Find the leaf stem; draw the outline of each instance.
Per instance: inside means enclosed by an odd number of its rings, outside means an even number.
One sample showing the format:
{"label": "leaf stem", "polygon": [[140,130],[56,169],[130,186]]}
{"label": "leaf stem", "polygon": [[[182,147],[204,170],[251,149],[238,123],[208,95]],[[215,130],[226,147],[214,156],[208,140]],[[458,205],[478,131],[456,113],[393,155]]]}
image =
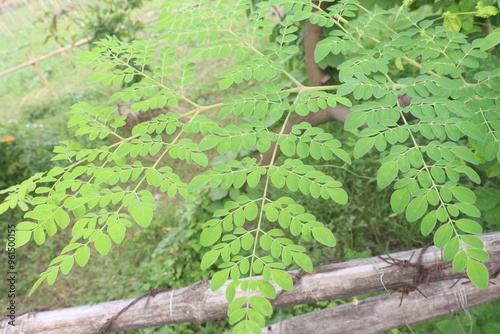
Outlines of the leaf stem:
{"label": "leaf stem", "polygon": [[[253,275],[253,268],[256,257],[257,244],[258,246],[259,242],[258,238],[260,233],[263,220],[264,210],[265,201],[267,200],[267,194],[270,181],[270,177],[268,173],[266,176],[266,180],[261,201],[261,205],[260,209],[259,218],[256,229],[255,228],[256,233],[253,247],[251,257],[251,262],[249,276],[250,280]],[[273,151],[272,157],[268,166],[267,165],[268,171],[274,166],[274,162],[277,154],[278,148],[278,142],[276,144]],[[286,125],[290,118],[292,111],[289,111],[285,119],[282,127],[280,131],[279,135],[282,135],[286,126]],[[248,307],[250,292],[248,290],[246,298],[247,298],[246,307]],[[296,96],[294,103],[298,103],[299,95]]]}
{"label": "leaf stem", "polygon": [[[140,75],[154,82],[164,89],[168,91],[172,90],[168,87],[161,81],[156,80],[152,77],[148,75],[143,71],[139,71],[139,70],[132,66],[127,62],[123,61],[122,59],[118,57],[118,55],[113,53],[112,49],[107,50],[112,54],[114,59],[115,59],[123,65],[132,69],[135,73]],[[201,107],[200,106],[185,96],[181,94],[178,94],[179,97],[188,103],[192,105],[197,108]]]}
{"label": "leaf stem", "polygon": [[374,180],[374,178],[373,177],[369,177],[362,175],[356,173],[342,166],[332,165],[314,165],[315,168],[327,168],[327,167],[340,169],[352,174],[353,175],[357,177],[362,178],[369,180]]}
{"label": "leaf stem", "polygon": [[[289,78],[293,83],[299,87],[306,87],[291,75],[291,74],[284,70],[280,71]],[[265,55],[254,47],[254,46],[245,41],[242,42],[248,47],[248,48],[256,53],[261,57],[265,57]],[[239,35],[234,32],[231,29],[227,28],[225,30],[234,36],[239,38]],[[269,59],[266,59],[267,63],[269,63]]]}

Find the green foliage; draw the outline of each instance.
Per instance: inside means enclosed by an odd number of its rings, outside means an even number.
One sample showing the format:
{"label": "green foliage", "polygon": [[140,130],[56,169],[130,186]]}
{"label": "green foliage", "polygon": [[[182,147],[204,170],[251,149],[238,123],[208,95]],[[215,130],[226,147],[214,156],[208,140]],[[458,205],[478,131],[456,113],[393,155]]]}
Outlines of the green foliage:
{"label": "green foliage", "polygon": [[498,332],[500,329],[500,323],[498,320],[498,308],[500,304],[499,300],[494,302],[475,307],[461,313],[450,315],[428,322],[412,325],[411,328],[402,328],[398,330],[394,330],[386,333],[404,333],[427,334],[462,333],[479,333],[492,334]]}
{"label": "green foliage", "polygon": [[18,184],[35,173],[45,171],[59,163],[51,161],[53,148],[58,144],[58,140],[62,139],[67,132],[66,126],[67,118],[64,114],[70,106],[79,100],[97,96],[93,91],[80,93],[72,92],[65,93],[55,102],[44,100],[31,104],[25,105],[20,108],[20,120],[9,120],[6,125],[0,123],[0,165],[2,169],[0,176],[0,189],[4,189],[12,185]]}
{"label": "green foliage", "polygon": [[[144,0],[104,0],[89,4],[84,4],[85,8],[82,10],[75,4],[71,4],[60,8],[54,12],[46,12],[45,15],[51,19],[51,24],[49,30],[50,35],[46,39],[52,38],[59,40],[63,39],[69,29],[71,33],[71,40],[66,42],[75,42],[84,38],[90,38],[92,42],[99,40],[107,36],[115,36],[121,39],[130,41],[136,38],[136,33],[144,27],[143,22],[133,18],[132,14],[135,9],[142,7]],[[79,31],[73,32],[72,25],[68,25],[68,20],[78,27]]]}
{"label": "green foliage", "polygon": [[[167,214],[161,216],[156,215],[151,226],[157,230],[145,230],[135,237],[138,243],[146,242],[153,247],[150,255],[141,257],[140,262],[132,273],[136,279],[130,288],[133,294],[157,288],[182,288],[199,281],[214,273],[214,268],[202,271],[199,269],[202,256],[202,247],[199,241],[199,236],[203,229],[200,222],[210,219],[213,212],[220,203],[211,201],[211,197],[208,191],[200,192],[192,203],[185,203],[176,210],[170,205],[166,206]],[[228,328],[227,319],[222,319],[204,324],[194,323],[176,324],[153,329],[141,329],[140,333],[217,333],[221,332],[220,328]],[[130,251],[135,252],[136,247],[145,248],[135,242]],[[124,243],[124,247],[128,246]]]}
{"label": "green foliage", "polygon": [[[480,65],[477,60],[488,56],[483,50],[490,48],[489,39],[478,39],[469,44],[463,35],[448,31],[428,20],[416,20],[401,12],[400,19],[394,27],[413,27],[380,42],[375,35],[367,36],[378,42],[374,47],[354,50],[364,57],[354,58],[340,66],[340,77],[344,82],[337,91],[343,95],[352,93],[355,99],[367,99],[373,96],[378,100],[354,107],[346,122],[345,129],[352,130],[365,123],[367,127],[360,132],[360,138],[354,150],[354,157],[359,158],[373,148],[390,153],[381,160],[382,164],[377,175],[377,182],[380,187],[387,187],[401,174],[394,186],[395,190],[390,203],[396,213],[406,210],[406,219],[412,223],[423,217],[421,224],[422,233],[426,235],[433,231],[438,221],[443,224],[435,231],[434,240],[437,247],[445,247],[445,260],[453,260],[454,268],[461,271],[466,267],[470,279],[483,289],[487,286],[488,275],[486,267],[470,254],[475,250],[464,246],[483,248],[479,243],[472,244],[465,233],[477,234],[482,232],[481,226],[471,219],[457,219],[462,214],[476,219],[481,215],[475,205],[476,197],[472,191],[458,184],[461,173],[475,183],[480,183],[479,175],[463,162],[478,164],[478,160],[471,150],[456,143],[463,135],[482,146],[479,151],[485,153],[487,145],[491,145],[492,150],[487,153],[486,161],[500,161],[497,135],[489,128],[498,118],[498,112],[488,112],[489,107],[496,104],[498,92],[498,71],[491,73],[479,72],[471,78],[467,76],[467,68],[476,68]],[[394,81],[390,78],[386,67],[375,65],[403,57],[410,58],[421,58],[420,75],[416,78],[404,78]],[[396,96],[406,94],[413,98],[409,107],[399,106]],[[409,39],[422,48],[410,49],[404,54],[399,48]],[[348,39],[334,36],[326,39],[321,43],[336,46],[339,39]],[[363,30],[368,26],[357,27],[350,22],[351,35]],[[408,113],[417,118],[417,122],[408,122],[404,113]],[[483,80],[495,82],[480,92]],[[405,123],[400,126],[397,122],[401,115]],[[480,102],[472,101],[473,96],[481,98]]]}
{"label": "green foliage", "polygon": [[13,140],[0,142],[0,164],[2,168],[0,175],[0,190],[21,182],[35,173],[46,170],[55,164],[51,161],[53,148],[57,143],[57,134],[54,129],[46,128],[45,124],[39,123],[22,123],[15,121],[10,121],[10,124],[4,126],[0,125],[0,138],[6,137]]}
{"label": "green foliage", "polygon": [[[93,106],[83,102],[72,105],[68,127],[78,136],[111,142],[98,148],[67,141],[56,147],[54,160],[67,162],[2,192],[9,194],[0,206],[0,213],[17,206],[26,211],[23,222],[18,224],[18,247],[32,240],[41,245],[60,230],[71,228],[71,239],[33,286],[31,293],[44,281],[52,285],[60,273],[66,276],[76,264],[82,267],[90,260],[91,246],[103,256],[123,240],[131,226],[149,227],[157,206],[155,194],[160,192],[192,201],[204,188],[239,189],[246,185],[248,192],[226,201],[203,225],[199,245],[210,248],[201,258],[202,271],[217,268],[211,279],[212,291],[225,287],[226,298],[230,303],[227,315],[235,333],[259,333],[272,312],[271,300],[282,290],[292,290],[293,282],[286,270],[293,266],[311,272],[313,265],[303,241],[334,247],[338,241],[330,230],[295,199],[297,194],[342,205],[348,203],[348,193],[342,183],[302,159],[327,160],[341,166],[358,162],[374,148],[381,153],[380,166],[375,176],[379,188],[395,188],[389,203],[396,214],[403,212],[408,223],[419,222],[423,236],[433,234],[434,244],[444,248],[444,256],[457,271],[465,270],[474,284],[485,289],[490,275],[482,262],[489,259],[480,239],[474,236],[484,229],[478,222],[482,211],[493,209],[489,206],[476,206],[477,196],[469,187],[482,181],[473,165],[484,163],[500,162],[498,128],[499,69],[482,71],[479,62],[494,55],[487,52],[498,44],[498,29],[486,38],[471,39],[436,22],[396,8],[368,10],[354,0],[340,1],[325,12],[309,1],[274,1],[261,2],[254,8],[249,1],[209,1],[198,4],[166,2],[159,24],[166,47],[158,41],[123,42],[111,36],[96,43],[96,48],[81,54],[80,60],[96,71],[88,80],[114,86],[132,82],[137,75],[143,78],[111,95],[109,103],[131,102],[131,112],[167,107],[168,112],[134,126],[131,136],[122,134],[126,119],[112,106]],[[299,33],[296,23],[305,19],[332,30],[316,49],[315,60],[319,62],[333,56],[346,56],[338,66],[339,86],[305,87],[282,65],[301,51],[295,43]],[[304,123],[294,125],[290,134],[272,131],[278,123],[286,126],[294,114],[305,116],[339,104],[353,106],[344,129],[358,133],[351,155],[342,147],[342,143],[321,128]],[[219,89],[227,92],[226,100],[203,106],[188,97],[207,58],[235,59],[236,63],[218,76]],[[287,14],[279,24],[280,34],[270,42],[265,42],[276,23],[269,16],[272,5],[280,4]],[[234,159],[252,150],[264,153],[271,149],[273,159],[266,166],[254,158]],[[187,181],[181,177],[183,168],[206,169]],[[259,88],[238,92],[238,86],[245,82],[259,82]],[[392,67],[415,66],[414,77]],[[398,102],[400,94],[413,98],[407,107]],[[274,197],[272,189],[288,190],[291,195]],[[209,161],[215,153],[228,156],[223,162]],[[171,45],[190,45],[191,49],[183,54]],[[286,159],[275,160],[279,148]],[[211,111],[218,111],[216,121]]]}

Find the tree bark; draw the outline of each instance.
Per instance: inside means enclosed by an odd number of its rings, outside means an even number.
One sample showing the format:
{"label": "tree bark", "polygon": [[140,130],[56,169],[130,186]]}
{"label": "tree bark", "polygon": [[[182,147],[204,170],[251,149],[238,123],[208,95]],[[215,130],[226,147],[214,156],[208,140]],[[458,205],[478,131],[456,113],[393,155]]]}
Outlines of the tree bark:
{"label": "tree bark", "polygon": [[[314,52],[317,44],[323,39],[322,32],[322,28],[316,24],[312,24],[309,20],[306,20],[304,28],[304,47],[305,55],[306,67],[308,78],[308,86],[318,86],[326,84],[330,78],[328,74],[320,68],[314,59]],[[320,5],[323,9],[327,7],[328,3],[324,2]]]}
{"label": "tree bark", "polygon": [[[403,267],[391,265],[376,257],[316,267],[312,273],[305,274],[298,271],[290,272],[296,279],[294,290],[284,292],[277,288],[279,296],[272,302],[274,308],[324,301],[407,287],[420,274],[416,267]],[[186,322],[205,322],[225,317],[228,305],[223,288],[215,293],[210,290],[208,281],[201,281],[181,289],[164,292],[152,297],[141,299],[118,317],[105,332],[109,333]],[[96,304],[21,315],[17,317],[15,327],[8,324],[9,319],[3,318],[0,323],[0,333],[5,334],[73,334],[95,334],[107,321],[135,300],[126,299]],[[493,279],[487,290],[481,290],[470,284],[459,284],[453,290],[449,289],[453,282],[449,280],[466,277],[464,273],[456,273],[450,267],[443,271],[430,275],[429,282],[438,281],[446,281],[435,288],[422,282],[419,288],[430,297],[441,298],[440,302],[450,307],[447,301],[450,291],[458,294],[457,289],[466,289],[468,303],[463,305],[467,308],[478,303],[500,299],[500,281],[497,277]],[[430,268],[441,263],[441,249],[430,247],[424,252],[420,249],[401,252],[390,255],[395,259],[410,259],[415,264],[421,256],[420,265]],[[399,293],[385,295],[383,299],[384,311],[390,317],[401,318],[402,323],[389,325],[396,327],[424,319],[417,312],[411,313],[405,318],[399,316],[401,311],[398,307],[401,297]],[[491,256],[489,261],[485,263],[491,274],[495,273],[500,262],[500,231],[480,236]],[[403,300],[402,309],[415,304],[413,301],[423,304],[423,308],[427,307],[428,301],[415,290]],[[366,332],[374,325],[368,322],[379,319],[377,314],[370,315],[372,320],[359,321],[366,312],[355,313],[360,326],[364,323]],[[371,305],[368,301],[362,300],[358,306]],[[452,312],[460,311],[461,308],[456,307],[447,311]],[[290,334],[294,331],[284,331]]]}
{"label": "tree bark", "polygon": [[500,284],[492,285],[486,290],[480,290],[472,284],[456,284],[452,279],[430,283],[420,288],[427,298],[416,292],[405,297],[400,307],[399,302],[400,294],[385,294],[360,300],[358,305],[350,303],[318,311],[312,312],[291,318],[266,327],[262,334],[274,334],[283,333],[306,334],[313,333],[318,334],[339,333],[362,334],[376,333],[406,326],[453,313],[464,311],[472,307],[500,299]]}

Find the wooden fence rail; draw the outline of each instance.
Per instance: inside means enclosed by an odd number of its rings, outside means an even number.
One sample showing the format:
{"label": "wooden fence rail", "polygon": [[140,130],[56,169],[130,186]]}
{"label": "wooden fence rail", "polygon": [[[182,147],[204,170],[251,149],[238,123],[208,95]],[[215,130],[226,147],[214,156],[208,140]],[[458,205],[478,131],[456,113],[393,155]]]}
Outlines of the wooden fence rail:
{"label": "wooden fence rail", "polygon": [[[484,303],[500,299],[500,279],[495,276],[500,266],[500,232],[480,235],[491,258],[485,263],[491,274],[491,283],[486,290],[481,290],[466,280],[464,273],[456,273],[448,266],[443,270],[435,270],[417,287],[427,298],[416,291],[411,292],[403,300],[400,308],[401,293],[388,293],[375,297],[339,307],[290,319],[285,322],[267,327],[268,333],[330,333],[337,332],[360,333],[374,333],[380,330],[402,327],[408,324],[463,310]],[[162,292],[150,297],[112,301],[91,305],[21,315],[16,318],[16,326],[8,325],[9,318],[0,319],[0,334],[68,334],[72,333],[96,334],[108,323],[105,332],[109,333],[186,322],[205,322],[225,317],[228,305],[223,289],[213,293],[209,287],[209,282],[205,280],[184,288]],[[421,274],[421,268],[436,268],[442,264],[442,250],[432,246],[424,250],[418,249],[391,254],[391,259],[403,260],[412,258],[411,263],[418,263],[420,267],[391,265],[377,257],[356,260],[317,267],[309,274],[296,271],[290,273],[297,279],[293,291],[282,291],[277,287],[278,297],[272,301],[274,308],[352,297],[370,293],[407,288],[412,281]],[[343,330],[333,331],[327,324],[339,320]],[[411,310],[424,310],[429,306],[429,311],[420,314]],[[373,324],[384,321],[383,328]],[[336,319],[332,320],[328,312],[333,312]],[[453,285],[458,278],[462,281]],[[354,325],[357,329],[351,330]]]}
{"label": "wooden fence rail", "polygon": [[444,281],[433,282],[419,288],[426,294],[426,299],[416,291],[405,297],[403,303],[399,306],[398,294],[385,294],[361,300],[357,306],[351,303],[312,312],[287,319],[264,328],[263,334],[283,334],[287,333],[302,334],[325,334],[338,333],[361,334],[374,334],[432,319],[449,314],[468,310],[468,309],[500,298],[500,279],[496,284],[485,290],[480,290],[472,284],[454,284],[456,280],[442,280]]}
{"label": "wooden fence rail", "polygon": [[30,65],[32,65],[43,60],[51,57],[57,54],[61,53],[70,49],[76,47],[83,45],[87,43],[91,40],[90,38],[86,38],[75,43],[64,47],[44,55],[37,58],[35,58],[17,66],[11,68],[2,72],[0,72],[0,77],[1,77],[15,71]]}

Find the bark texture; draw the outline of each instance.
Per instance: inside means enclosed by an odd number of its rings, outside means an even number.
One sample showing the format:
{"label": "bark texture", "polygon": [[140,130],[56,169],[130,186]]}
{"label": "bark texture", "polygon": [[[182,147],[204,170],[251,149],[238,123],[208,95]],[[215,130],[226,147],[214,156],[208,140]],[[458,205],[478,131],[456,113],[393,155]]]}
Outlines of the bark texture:
{"label": "bark texture", "polygon": [[[429,298],[426,299],[416,291],[410,293],[403,301],[402,306],[398,309],[401,293],[388,293],[379,297],[360,301],[357,309],[346,304],[334,311],[341,318],[346,318],[342,332],[357,333],[352,328],[359,328],[359,332],[369,333],[375,322],[382,322],[387,326],[380,330],[404,326],[408,323],[412,323],[439,316],[445,310],[449,313],[490,301],[500,299],[500,279],[492,278],[492,282],[486,290],[481,290],[470,284],[457,284],[453,289],[449,289],[454,279],[466,277],[464,273],[456,273],[450,268],[429,276],[429,282],[442,282],[438,285],[422,283],[419,288]],[[290,273],[297,279],[293,291],[282,292],[277,288],[279,296],[273,302],[274,308],[303,304],[349,297],[375,292],[392,290],[408,286],[419,274],[418,268],[391,265],[376,257],[316,267],[310,274],[295,271]],[[224,296],[224,288],[216,292],[210,290],[208,281],[201,281],[185,288],[164,292],[152,297],[141,299],[118,317],[105,332],[109,333],[186,322],[205,322],[225,317],[228,304]],[[96,334],[107,321],[131,303],[135,299],[126,299],[96,304],[22,315],[16,318],[16,326],[10,326],[6,318],[0,319],[0,333],[5,334]],[[500,261],[500,231],[480,236],[492,258],[486,263],[492,275],[498,270]],[[332,327],[330,315],[315,314],[309,319],[299,321],[305,326],[310,320],[315,326],[314,333],[334,333],[325,331]],[[441,263],[441,249],[430,247],[421,256],[421,265],[430,268]],[[417,261],[423,249],[418,249],[391,254],[393,259]],[[319,320],[330,323],[323,332],[316,331]],[[464,303],[451,304],[450,299],[463,297],[462,288],[466,297]],[[304,333],[311,330],[305,327],[301,329],[281,331],[285,333]],[[282,324],[270,328],[277,331],[284,326],[298,326],[297,323]],[[435,311],[422,314],[427,307]],[[408,307],[411,311],[402,315]]]}
{"label": "bark texture", "polygon": [[434,318],[466,310],[472,307],[496,300],[500,298],[500,284],[492,285],[487,290],[480,290],[472,284],[457,284],[453,286],[455,280],[445,280],[431,283],[420,288],[427,298],[416,292],[404,297],[403,302],[399,308],[399,301],[395,294],[384,294],[359,301],[358,305],[351,303],[338,306],[297,316],[266,327],[263,331],[264,334],[292,333],[297,334],[307,334],[311,333],[320,334],[338,333],[361,334],[377,333],[395,328],[403,327]]}

